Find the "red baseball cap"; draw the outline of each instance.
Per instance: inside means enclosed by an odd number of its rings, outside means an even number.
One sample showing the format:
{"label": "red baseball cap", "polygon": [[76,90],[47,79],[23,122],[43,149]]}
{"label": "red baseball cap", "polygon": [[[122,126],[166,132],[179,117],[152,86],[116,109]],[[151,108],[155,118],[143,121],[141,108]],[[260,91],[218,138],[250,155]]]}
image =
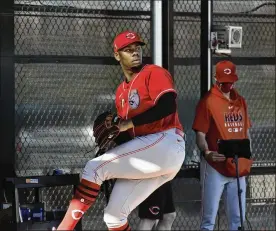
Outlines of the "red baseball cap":
{"label": "red baseball cap", "polygon": [[131,31],[124,31],[116,36],[113,43],[114,51],[115,52],[116,52],[121,49],[133,43],[139,43],[141,45],[145,45],[145,44],[141,39],[139,35],[135,32]]}
{"label": "red baseball cap", "polygon": [[221,61],[216,64],[216,77],[217,81],[222,83],[225,82],[236,82],[238,79],[238,77],[236,73],[236,65],[229,61]]}

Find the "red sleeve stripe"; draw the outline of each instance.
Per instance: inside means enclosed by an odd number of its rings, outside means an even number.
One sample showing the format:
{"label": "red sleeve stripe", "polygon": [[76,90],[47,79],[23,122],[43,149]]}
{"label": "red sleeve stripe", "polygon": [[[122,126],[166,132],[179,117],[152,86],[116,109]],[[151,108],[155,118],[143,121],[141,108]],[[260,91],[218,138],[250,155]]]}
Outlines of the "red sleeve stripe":
{"label": "red sleeve stripe", "polygon": [[177,91],[176,93],[175,89],[171,88],[172,89],[167,89],[159,93],[156,98],[155,97],[154,104],[155,104],[162,95],[168,92],[175,92],[177,95]]}

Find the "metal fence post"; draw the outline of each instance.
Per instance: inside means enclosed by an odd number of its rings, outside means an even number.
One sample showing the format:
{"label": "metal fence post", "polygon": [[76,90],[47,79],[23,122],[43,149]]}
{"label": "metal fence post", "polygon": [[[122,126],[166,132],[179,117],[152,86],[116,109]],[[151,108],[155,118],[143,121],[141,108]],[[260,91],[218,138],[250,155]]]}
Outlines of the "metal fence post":
{"label": "metal fence post", "polygon": [[201,3],[201,55],[200,59],[201,73],[201,97],[210,89],[212,80],[212,55],[210,47],[210,36],[212,23],[212,19],[213,9],[212,11],[213,0],[202,0]]}
{"label": "metal fence post", "polygon": [[162,25],[163,29],[162,33],[163,55],[163,67],[168,70],[171,74],[173,77],[174,75],[174,54],[173,41],[174,43],[173,34],[173,12],[173,1],[171,0],[162,0]]}
{"label": "metal fence post", "polygon": [[0,16],[0,49],[1,53],[0,58],[0,82],[1,86],[0,93],[0,145],[1,149],[0,154],[0,170],[2,178],[9,176],[13,176],[14,174],[15,153],[14,152],[14,86],[14,22],[13,5],[13,1],[9,0],[2,0],[0,3],[0,7],[1,11]]}

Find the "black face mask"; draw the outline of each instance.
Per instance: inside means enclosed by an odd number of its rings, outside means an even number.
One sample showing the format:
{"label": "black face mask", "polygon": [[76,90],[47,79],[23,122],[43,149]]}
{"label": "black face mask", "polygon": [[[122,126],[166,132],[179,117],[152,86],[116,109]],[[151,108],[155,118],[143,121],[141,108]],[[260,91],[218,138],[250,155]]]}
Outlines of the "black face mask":
{"label": "black face mask", "polygon": [[231,82],[227,83],[229,82],[225,83],[221,83],[217,82],[217,84],[220,89],[223,93],[228,93],[233,89],[234,85],[234,83],[229,83]]}

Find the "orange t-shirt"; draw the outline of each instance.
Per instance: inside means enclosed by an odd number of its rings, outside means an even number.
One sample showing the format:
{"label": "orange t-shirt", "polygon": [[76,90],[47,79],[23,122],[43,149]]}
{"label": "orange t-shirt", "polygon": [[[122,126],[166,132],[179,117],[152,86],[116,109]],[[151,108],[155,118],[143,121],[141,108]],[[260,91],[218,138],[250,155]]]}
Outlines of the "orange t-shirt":
{"label": "orange t-shirt", "polygon": [[[218,139],[228,140],[229,139],[243,139],[248,138],[247,133],[248,128],[250,128],[251,124],[248,115],[247,109],[247,105],[244,98],[238,94],[236,90],[231,90],[230,96],[231,100],[226,99],[216,85],[199,101],[196,109],[196,113],[193,125],[193,130],[202,132],[206,134],[206,139],[208,146],[209,150],[213,151],[217,151],[218,147],[217,143]],[[222,174],[225,174],[224,162],[216,162],[208,161],[209,164]]]}
{"label": "orange t-shirt", "polygon": [[[129,82],[122,82],[117,89],[116,94],[116,106],[118,115],[125,120],[133,118],[133,117],[142,113],[153,107],[157,102],[160,97],[165,93],[170,92],[176,92],[174,88],[173,80],[171,76],[168,71],[161,67],[154,65],[145,65],[141,71]],[[178,113],[176,112],[160,120],[147,124],[137,126],[129,130],[129,132],[133,137],[138,136],[156,133],[173,128],[177,128],[183,130],[182,126],[179,120]]]}

